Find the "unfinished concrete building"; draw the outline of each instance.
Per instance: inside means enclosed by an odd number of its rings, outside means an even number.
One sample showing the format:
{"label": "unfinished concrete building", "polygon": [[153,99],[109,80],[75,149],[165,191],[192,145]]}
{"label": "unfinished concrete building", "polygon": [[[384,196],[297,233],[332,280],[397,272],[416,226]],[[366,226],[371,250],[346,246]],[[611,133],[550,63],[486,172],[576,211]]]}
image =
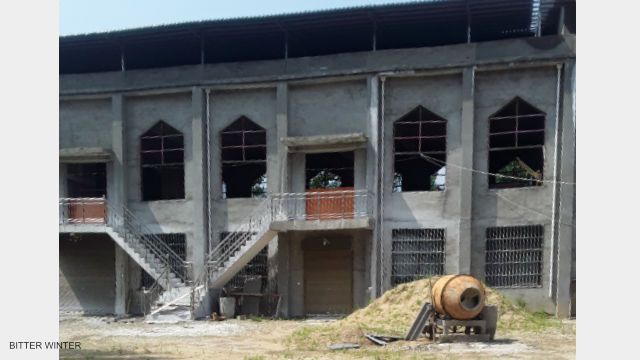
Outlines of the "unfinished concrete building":
{"label": "unfinished concrete building", "polygon": [[255,291],[283,317],[350,312],[398,284],[434,274],[471,273],[515,300],[520,298],[532,309],[569,317],[575,280],[575,1],[542,0],[452,0],[354,8],[282,15],[185,23],[60,38],[60,311],[125,314],[146,313],[158,303],[187,305],[195,319],[215,311],[220,291],[260,279]]}

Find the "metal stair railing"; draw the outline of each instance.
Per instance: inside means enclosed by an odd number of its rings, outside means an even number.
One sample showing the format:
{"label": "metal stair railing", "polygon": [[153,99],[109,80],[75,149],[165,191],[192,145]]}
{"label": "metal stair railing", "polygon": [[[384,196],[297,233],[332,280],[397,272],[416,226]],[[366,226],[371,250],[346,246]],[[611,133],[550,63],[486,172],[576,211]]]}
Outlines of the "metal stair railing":
{"label": "metal stair railing", "polygon": [[[143,309],[143,314],[147,316],[152,309],[147,307],[148,303],[150,305],[158,299],[164,290],[157,279],[149,288],[142,287],[142,297],[141,301]],[[165,268],[162,273],[159,277],[160,278],[164,277],[168,282],[168,268]],[[170,290],[169,288],[165,290]]]}
{"label": "metal stair railing", "polygon": [[[247,216],[248,220],[232,229],[216,246],[208,255],[206,261],[206,269],[192,282],[191,303],[192,313],[208,290],[209,284],[214,274],[230,264],[227,264],[246,244],[255,238],[261,237],[269,228],[273,221],[294,220],[308,220],[305,209],[307,201],[313,196],[320,197],[323,205],[328,204],[332,212],[327,213],[321,212],[322,217],[318,217],[317,220],[334,219],[364,218],[372,214],[372,193],[364,188],[363,190],[344,190],[340,191],[275,194],[271,194]],[[338,208],[337,212],[332,208]]]}
{"label": "metal stair railing", "polygon": [[122,207],[122,213],[115,207],[107,203],[106,210],[106,225],[110,227],[121,236],[128,244],[142,252],[141,256],[145,257],[150,254],[160,261],[161,265],[159,268],[152,263],[151,264],[160,275],[166,269],[168,269],[180,280],[186,285],[189,279],[188,272],[189,263],[184,260],[172,250],[170,246],[163,241],[156,235],[126,207]]}
{"label": "metal stair railing", "polygon": [[270,205],[270,201],[266,199],[257,207],[251,213],[248,217],[248,221],[238,226],[220,241],[216,247],[209,253],[206,259],[206,268],[191,284],[192,288],[191,295],[191,308],[193,312],[208,290],[208,286],[212,276],[218,270],[249,241],[255,236],[261,236],[264,231],[268,230],[272,219],[272,214]]}
{"label": "metal stair railing", "polygon": [[229,232],[209,254],[207,260],[207,267],[209,273],[215,272],[222,267],[230,259],[248,242],[255,236],[261,236],[264,232],[268,230],[272,220],[272,215],[270,202],[267,198],[248,216],[249,220],[237,226]]}

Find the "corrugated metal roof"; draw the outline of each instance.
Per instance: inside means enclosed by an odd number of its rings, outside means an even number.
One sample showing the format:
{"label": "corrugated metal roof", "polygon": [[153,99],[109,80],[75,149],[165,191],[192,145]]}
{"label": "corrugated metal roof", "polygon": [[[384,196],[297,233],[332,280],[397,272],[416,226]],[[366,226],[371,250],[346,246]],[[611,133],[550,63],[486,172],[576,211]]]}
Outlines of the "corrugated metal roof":
{"label": "corrugated metal roof", "polygon": [[282,58],[286,51],[284,43],[288,40],[288,57],[311,56],[335,53],[371,50],[373,38],[377,39],[377,49],[433,46],[468,42],[469,33],[473,42],[535,35],[539,29],[542,34],[553,34],[557,29],[561,6],[569,7],[575,16],[575,0],[434,0],[405,2],[371,6],[359,6],[284,14],[221,19],[170,24],[113,31],[59,37],[61,73],[108,71],[120,69],[121,50],[126,53],[128,69],[199,64],[203,52],[207,63],[258,60]]}
{"label": "corrugated metal roof", "polygon": [[360,22],[387,21],[393,22],[410,20],[419,16],[426,20],[435,19],[442,21],[455,16],[467,16],[467,7],[472,19],[492,18],[496,19],[501,17],[529,15],[528,20],[532,20],[531,14],[534,3],[541,3],[540,9],[547,12],[554,8],[554,4],[561,3],[574,3],[576,1],[554,0],[431,0],[429,1],[412,1],[371,6],[367,5],[349,7],[257,16],[237,17],[167,24],[129,29],[64,36],[60,37],[61,44],[110,38],[118,39],[144,37],[166,36],[170,33],[177,34],[184,33],[216,31],[216,30],[237,31],[239,28],[269,27],[276,29],[301,26],[306,27],[317,25],[327,26],[353,24]]}
{"label": "corrugated metal roof", "polygon": [[308,15],[338,15],[341,13],[348,13],[357,10],[377,9],[381,10],[389,8],[428,3],[447,2],[449,0],[417,0],[373,5],[359,5],[344,7],[302,11],[285,13],[276,13],[253,16],[244,16],[202,20],[181,22],[169,23],[141,27],[94,32],[61,36],[60,39],[70,40],[76,38],[143,32],[150,31],[152,32],[170,30],[185,27],[197,27],[209,25],[224,24],[232,24],[235,22],[251,22],[268,20],[269,21],[284,18],[296,17]]}

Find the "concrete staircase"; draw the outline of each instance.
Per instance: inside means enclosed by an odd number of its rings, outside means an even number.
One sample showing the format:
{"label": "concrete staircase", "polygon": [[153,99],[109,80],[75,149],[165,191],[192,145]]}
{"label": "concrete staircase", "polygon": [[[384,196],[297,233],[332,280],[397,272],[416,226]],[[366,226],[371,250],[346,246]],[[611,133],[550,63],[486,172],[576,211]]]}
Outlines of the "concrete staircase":
{"label": "concrete staircase", "polygon": [[197,318],[208,315],[212,299],[212,291],[216,293],[259,253],[278,233],[270,229],[273,213],[268,199],[261,204],[247,217],[247,221],[236,227],[208,254],[206,272],[193,282],[195,292],[192,317]]}
{"label": "concrete staircase", "polygon": [[158,282],[163,289],[187,288],[184,283],[173,271],[164,272],[167,265],[164,261],[145,248],[143,244],[139,242],[125,241],[126,237],[134,237],[130,234],[122,235],[110,226],[106,225],[106,231],[116,244],[121,248],[142,268]]}
{"label": "concrete staircase", "polygon": [[158,283],[152,286],[153,290],[148,293],[151,301],[148,320],[160,320],[163,316],[187,321],[190,317],[191,288],[187,283],[189,276],[188,264],[139,220],[127,208],[121,210],[108,207],[105,231],[113,240],[122,249]]}

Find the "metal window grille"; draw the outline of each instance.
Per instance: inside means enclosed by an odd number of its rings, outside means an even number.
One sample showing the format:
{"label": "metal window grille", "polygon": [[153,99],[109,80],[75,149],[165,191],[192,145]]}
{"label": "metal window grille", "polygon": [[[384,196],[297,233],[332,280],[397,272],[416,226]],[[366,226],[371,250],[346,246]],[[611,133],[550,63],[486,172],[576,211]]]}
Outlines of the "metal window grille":
{"label": "metal window grille", "polygon": [[421,106],[419,106],[393,123],[394,153],[394,166],[395,170],[393,192],[407,191],[441,191],[445,189],[445,177],[447,120]]}
{"label": "metal window grille", "polygon": [[[186,238],[185,234],[181,233],[175,233],[171,234],[154,234],[172,249],[182,260],[186,260]],[[154,284],[155,280],[152,276],[147,273],[146,271],[142,270],[141,285],[146,288],[150,288]]]}
{"label": "metal window grille", "polygon": [[[239,289],[243,288],[245,282],[248,278],[259,277],[261,278],[262,286],[261,284],[262,290],[266,288],[268,269],[267,262],[268,256],[267,254],[268,248],[267,246],[263,249],[228,282],[225,287],[239,288]],[[229,233],[228,232],[223,232],[219,234],[221,242]],[[242,234],[237,233],[237,237]]]}
{"label": "metal window grille", "polygon": [[[490,187],[496,188],[530,186],[541,185],[542,174],[543,166],[543,152],[545,132],[545,122],[546,114],[520,98],[516,97],[497,112],[489,117],[489,172],[506,176],[505,177],[490,175],[489,180]],[[523,180],[513,178],[523,178]]]}
{"label": "metal window grille", "polygon": [[392,286],[399,284],[434,275],[439,275],[444,274],[445,256],[445,229],[392,229],[392,271],[391,276]]}
{"label": "metal window grille", "polygon": [[490,227],[486,229],[485,281],[490,286],[498,288],[521,288],[542,287],[544,228],[541,224],[521,226]]}

